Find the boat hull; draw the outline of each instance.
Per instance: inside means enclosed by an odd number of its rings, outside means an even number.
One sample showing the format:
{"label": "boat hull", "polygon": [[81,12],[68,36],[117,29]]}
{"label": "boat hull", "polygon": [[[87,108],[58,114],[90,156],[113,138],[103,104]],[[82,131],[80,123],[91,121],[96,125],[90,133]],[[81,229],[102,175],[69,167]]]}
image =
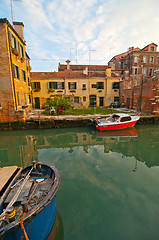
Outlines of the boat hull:
{"label": "boat hull", "polygon": [[133,127],[136,123],[138,120],[136,120],[134,121],[122,123],[111,124],[109,125],[110,124],[104,125],[96,125],[96,129],[100,131],[113,130],[125,129],[126,128]]}
{"label": "boat hull", "polygon": [[[28,221],[24,223],[25,230],[29,239],[34,240],[43,239],[41,240],[46,240],[49,235],[49,234],[55,223],[57,210],[56,207],[56,197],[54,197],[49,205],[48,205],[39,213],[35,216],[34,216]],[[15,229],[12,229],[5,234],[3,238],[3,240],[14,240],[25,239],[24,234],[20,226]]]}

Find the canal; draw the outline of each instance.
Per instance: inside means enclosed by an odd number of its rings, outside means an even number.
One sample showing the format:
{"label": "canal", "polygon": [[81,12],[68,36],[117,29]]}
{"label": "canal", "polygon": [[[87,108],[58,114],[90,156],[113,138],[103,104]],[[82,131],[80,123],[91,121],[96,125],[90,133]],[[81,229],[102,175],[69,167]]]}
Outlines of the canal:
{"label": "canal", "polygon": [[141,240],[158,240],[159,230],[159,125],[137,125],[135,129],[111,132],[98,132],[93,129],[87,128],[52,129],[42,130],[38,129],[21,131],[0,131],[0,167],[12,165],[16,165],[24,167],[32,163],[33,160],[39,161],[54,165],[57,167],[61,175],[61,184],[56,196],[58,213],[56,235],[51,233],[48,239],[63,240]]}

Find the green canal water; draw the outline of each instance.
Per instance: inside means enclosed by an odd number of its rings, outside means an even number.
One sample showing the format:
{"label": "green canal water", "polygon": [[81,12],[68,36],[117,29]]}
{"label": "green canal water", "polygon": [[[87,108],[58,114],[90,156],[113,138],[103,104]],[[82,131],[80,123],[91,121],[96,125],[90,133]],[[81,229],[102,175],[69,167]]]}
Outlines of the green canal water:
{"label": "green canal water", "polygon": [[[93,129],[87,128],[54,129],[42,130],[37,129],[24,131],[0,132],[0,167],[11,165],[16,165],[24,167],[30,164],[35,160],[54,165],[58,168],[61,176],[61,184],[57,194],[57,203],[58,215],[56,240],[143,240],[159,240],[159,125],[137,125],[135,129],[128,131],[102,132],[98,132]],[[52,235],[50,234],[49,240],[53,239]]]}

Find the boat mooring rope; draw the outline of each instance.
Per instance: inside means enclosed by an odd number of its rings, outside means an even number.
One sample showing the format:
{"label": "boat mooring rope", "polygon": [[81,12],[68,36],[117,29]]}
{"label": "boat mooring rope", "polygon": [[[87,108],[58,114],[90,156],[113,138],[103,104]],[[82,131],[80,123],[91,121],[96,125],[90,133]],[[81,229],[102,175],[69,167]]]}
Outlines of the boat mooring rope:
{"label": "boat mooring rope", "polygon": [[22,230],[24,234],[26,240],[30,240],[29,239],[27,235],[26,231],[24,227],[24,222],[23,224],[26,213],[24,212],[21,219],[20,224]]}

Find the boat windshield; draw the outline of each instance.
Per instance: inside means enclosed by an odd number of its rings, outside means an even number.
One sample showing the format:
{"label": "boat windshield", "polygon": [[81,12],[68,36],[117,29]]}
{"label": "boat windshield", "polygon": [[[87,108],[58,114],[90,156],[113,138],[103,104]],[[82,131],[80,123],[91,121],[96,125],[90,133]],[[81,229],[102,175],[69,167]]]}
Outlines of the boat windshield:
{"label": "boat windshield", "polygon": [[108,121],[115,122],[120,118],[120,116],[115,114],[113,115],[108,118]]}

